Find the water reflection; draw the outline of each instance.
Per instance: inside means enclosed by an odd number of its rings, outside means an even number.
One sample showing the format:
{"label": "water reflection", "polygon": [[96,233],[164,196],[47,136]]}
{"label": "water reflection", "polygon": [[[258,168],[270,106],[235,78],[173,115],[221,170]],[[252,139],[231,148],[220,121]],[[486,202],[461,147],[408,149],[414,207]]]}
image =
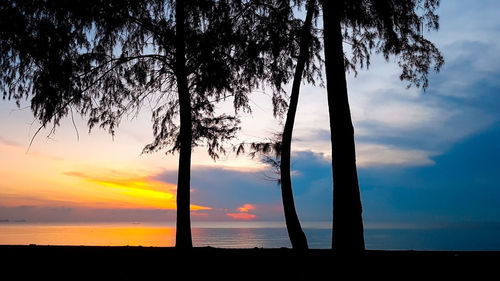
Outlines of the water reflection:
{"label": "water reflection", "polygon": [[291,247],[286,230],[283,228],[195,228],[193,231],[193,244],[196,246],[206,246],[230,248],[252,248],[256,247],[263,248],[268,248]]}
{"label": "water reflection", "polygon": [[[170,247],[175,245],[175,227],[171,224],[119,224],[115,223],[107,224],[39,224],[17,223],[0,223],[0,245],[25,245],[29,244],[48,245],[122,246],[151,246]],[[500,227],[493,225],[486,226],[433,228],[425,229],[365,229],[366,249],[401,250],[500,250]],[[238,224],[239,228],[217,225],[217,227],[194,227],[192,230],[194,246],[199,247],[208,246],[226,248],[270,248],[291,247],[285,227],[270,227],[266,225],[262,227],[243,227]],[[321,228],[304,228],[310,248],[331,248],[331,229]]]}
{"label": "water reflection", "polygon": [[107,224],[85,225],[66,225],[28,224],[17,225],[0,225],[0,244],[9,245],[23,245],[27,244],[48,245],[73,245],[96,246],[175,246],[175,228],[171,227],[125,224]]}
{"label": "water reflection", "polygon": [[[73,224],[69,225],[55,224],[0,224],[0,245],[25,245],[29,244],[46,245],[73,245],[96,246],[151,246],[170,247],[175,245],[175,227],[158,224],[99,224]],[[230,248],[250,248],[259,247],[268,248],[291,247],[285,228],[195,228],[192,231],[194,246],[199,247],[208,246]]]}

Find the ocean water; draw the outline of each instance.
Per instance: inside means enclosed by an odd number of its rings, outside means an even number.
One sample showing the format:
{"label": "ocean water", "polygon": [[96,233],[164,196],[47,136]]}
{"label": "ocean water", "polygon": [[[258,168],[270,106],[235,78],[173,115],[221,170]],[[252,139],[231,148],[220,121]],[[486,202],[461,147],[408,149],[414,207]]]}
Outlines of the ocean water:
{"label": "ocean water", "polygon": [[[74,223],[70,224],[52,223],[0,223],[0,245],[76,245],[99,246],[175,246],[175,227],[170,224],[132,223]],[[387,228],[365,229],[366,249],[383,250],[500,250],[500,229],[497,225],[487,226],[453,226],[418,229],[406,228]],[[194,246],[208,246],[226,248],[278,248],[291,247],[286,230],[280,223],[200,223],[193,224],[192,233]],[[321,224],[309,224],[305,223],[304,228],[310,248],[331,248],[331,231],[327,223]]]}

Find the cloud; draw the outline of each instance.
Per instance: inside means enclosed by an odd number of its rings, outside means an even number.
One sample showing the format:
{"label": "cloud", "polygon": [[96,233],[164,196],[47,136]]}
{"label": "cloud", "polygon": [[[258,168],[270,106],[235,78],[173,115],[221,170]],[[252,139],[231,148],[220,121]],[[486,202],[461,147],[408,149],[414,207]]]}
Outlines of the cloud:
{"label": "cloud", "polygon": [[255,206],[251,204],[245,204],[242,206],[237,208],[237,209],[239,212],[243,212],[247,213],[251,210],[255,210]]}
{"label": "cloud", "polygon": [[30,194],[18,194],[11,191],[11,193],[6,193],[2,190],[0,193],[0,206],[9,207],[31,206],[36,207],[43,207],[66,206],[80,206],[85,204],[74,200],[63,199]]}
{"label": "cloud", "polygon": [[454,0],[452,1],[442,1],[438,12],[440,16],[440,31],[430,34],[431,40],[446,43],[454,42],[459,38],[466,38],[470,40],[474,40],[490,42],[495,41],[498,36],[498,28],[500,24],[496,17],[500,12],[500,7],[496,0],[484,0],[480,2],[464,0]]}
{"label": "cloud", "polygon": [[[176,209],[176,186],[172,183],[155,180],[146,175],[136,175],[113,170],[108,171],[101,171],[100,174],[96,174],[74,171],[69,171],[64,173],[65,175],[79,178],[96,185],[102,187],[109,189],[125,200],[133,204],[146,207],[153,207],[165,209]],[[191,206],[191,211],[208,210],[212,209],[210,207],[193,204]]]}
{"label": "cloud", "polygon": [[[406,83],[399,80],[400,69],[394,61],[388,63],[380,56],[373,56],[370,70],[360,71],[358,76],[348,75],[349,98],[358,150],[358,163],[360,167],[393,166],[403,165],[406,167],[428,165],[433,165],[435,156],[444,154],[456,144],[488,129],[500,119],[500,97],[500,64],[492,62],[500,61],[500,46],[497,41],[500,24],[495,15],[499,13],[500,7],[495,1],[488,0],[480,4],[468,1],[444,1],[439,10],[441,27],[439,31],[424,34],[438,46],[445,58],[445,64],[439,73],[429,73],[430,85],[426,92],[416,88],[406,89]],[[301,93],[295,126],[293,148],[296,152],[309,150],[327,155],[331,153],[328,115],[326,97],[326,89],[306,86],[301,89]]]}
{"label": "cloud", "polygon": [[[403,165],[407,167],[434,164],[433,157],[444,154],[454,145],[487,129],[500,120],[500,97],[500,65],[490,62],[500,59],[500,49],[496,43],[487,40],[481,41],[454,41],[439,46],[440,41],[436,37],[436,41],[445,57],[446,63],[440,73],[430,75],[430,86],[425,93],[420,89],[406,89],[404,82],[399,81],[399,71],[396,64],[384,62],[382,58],[375,58],[369,71],[361,71],[357,78],[349,77],[348,81],[351,110],[356,139],[357,159],[359,167],[394,166]],[[316,96],[322,97],[327,95],[324,89],[314,89],[305,93],[298,107],[306,107],[297,116],[297,122],[292,146],[295,151],[309,150],[327,155],[331,154],[328,114],[324,104],[318,104]]]}
{"label": "cloud", "polygon": [[[204,211],[208,215],[204,217],[193,217],[193,220],[203,220],[222,221],[230,219],[256,219],[264,221],[279,221],[283,220],[283,212],[281,206],[281,197],[280,188],[275,182],[267,180],[267,175],[272,172],[264,169],[258,170],[242,170],[218,166],[193,166],[191,170],[191,200],[202,206],[211,206],[212,210]],[[164,170],[151,177],[152,180],[164,182],[176,182],[177,172],[172,170]]]}
{"label": "cloud", "polygon": [[109,208],[102,209],[96,208],[58,206],[20,206],[14,207],[4,206],[0,206],[0,219],[8,219],[12,221],[17,220],[25,220],[28,222],[158,222],[175,221],[176,214],[175,210],[153,209],[129,209],[121,208],[117,209]]}
{"label": "cloud", "polygon": [[330,221],[332,212],[332,185],[331,162],[329,157],[322,153],[317,153],[310,151],[302,151],[292,153],[291,166],[292,170],[297,171],[296,175],[292,177],[292,189],[295,196],[295,203],[298,215],[301,221]]}
{"label": "cloud", "polygon": [[[227,169],[220,167],[193,166],[191,176],[192,200],[203,206],[212,206],[213,209],[207,212],[212,220],[224,220],[224,217],[239,218],[251,218],[247,214],[255,215],[255,219],[263,221],[284,221],[280,186],[275,182],[266,180],[266,174],[271,172],[271,170],[252,171],[232,169]],[[331,167],[327,158],[322,154],[310,152],[293,153],[292,159],[293,181],[293,190],[296,197],[296,204],[299,215],[307,219],[319,220],[328,218],[331,213]],[[170,182],[175,180],[176,175],[175,171],[164,171],[154,176],[155,180]]]}
{"label": "cloud", "polygon": [[414,149],[406,149],[395,146],[364,143],[360,143],[357,148],[357,165],[361,168],[367,168],[375,166],[390,166],[394,165],[401,166],[420,166],[433,165],[435,162],[430,158],[431,154],[429,151]]}
{"label": "cloud", "polygon": [[257,216],[253,214],[245,213],[227,213],[226,215],[233,218],[233,219],[238,220],[253,220],[257,218]]}
{"label": "cloud", "polygon": [[226,215],[236,220],[253,220],[257,218],[258,217],[254,214],[248,213],[251,211],[257,210],[256,209],[255,205],[247,203],[237,208],[238,213],[226,213]]}
{"label": "cloud", "polygon": [[500,123],[490,129],[456,145],[447,153],[434,158],[435,165],[401,169],[397,167],[372,169],[360,169],[359,175],[365,218],[369,221],[397,221],[427,224],[445,221],[497,221],[500,210],[500,192],[498,188],[499,176],[499,165],[497,160],[500,156],[500,149],[498,145],[500,138]]}
{"label": "cloud", "polygon": [[[266,180],[269,171],[264,170],[252,171],[232,169],[216,166],[193,166],[191,170],[191,183],[192,191],[191,196],[193,201],[202,205],[215,206],[234,210],[248,202],[253,202],[256,204],[261,204],[272,203],[281,200],[279,186],[274,182]],[[151,177],[154,180],[168,183],[177,181],[177,171],[165,170]]]}

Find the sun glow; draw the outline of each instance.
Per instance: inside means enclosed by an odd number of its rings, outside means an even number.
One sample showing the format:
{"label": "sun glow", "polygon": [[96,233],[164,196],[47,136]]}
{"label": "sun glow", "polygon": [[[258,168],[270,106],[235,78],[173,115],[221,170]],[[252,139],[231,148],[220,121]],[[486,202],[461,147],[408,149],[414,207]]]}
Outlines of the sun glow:
{"label": "sun glow", "polygon": [[[70,172],[66,175],[81,177],[85,181],[99,187],[105,187],[115,195],[115,199],[129,203],[125,205],[133,205],[126,207],[147,208],[172,209],[176,209],[176,185],[163,182],[152,179],[145,176],[133,178],[121,176],[116,174],[112,177],[96,177],[74,172]],[[191,211],[206,210],[210,210],[211,207],[192,205],[190,207]]]}
{"label": "sun glow", "polygon": [[[0,185],[0,206],[15,207],[23,206],[36,207],[50,207],[110,209],[146,209],[175,210],[177,188],[176,184],[155,179],[155,170],[144,170],[116,165],[114,169],[106,169],[96,164],[91,166],[64,159],[55,159],[40,153],[34,153],[26,154],[22,148],[0,143],[0,152],[4,161],[0,162],[0,176],[5,179]],[[193,204],[189,207],[193,213],[203,210],[211,210],[211,207]],[[25,170],[33,171],[27,177]]]}
{"label": "sun glow", "polygon": [[[122,194],[128,195],[133,197],[144,198],[148,198],[156,200],[172,200],[176,197],[173,193],[137,188],[127,186],[119,185],[119,184],[102,181],[103,182],[96,182],[97,184],[108,187],[119,189]],[[147,187],[147,184],[143,182],[132,182],[131,185],[135,186],[139,185],[142,186]]]}

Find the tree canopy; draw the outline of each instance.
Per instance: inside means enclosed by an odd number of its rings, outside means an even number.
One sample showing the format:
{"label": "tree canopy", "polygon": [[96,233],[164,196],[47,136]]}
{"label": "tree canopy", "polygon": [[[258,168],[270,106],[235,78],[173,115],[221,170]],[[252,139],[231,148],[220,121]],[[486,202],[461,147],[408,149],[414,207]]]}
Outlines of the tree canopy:
{"label": "tree canopy", "polygon": [[[89,130],[98,125],[113,134],[123,116],[136,112],[146,105],[153,107],[153,129],[155,138],[143,151],[150,152],[166,148],[170,153],[178,149],[178,105],[175,80],[175,22],[174,1],[145,0],[141,1],[50,1],[2,1],[0,8],[2,37],[0,63],[0,82],[3,98],[18,101],[29,98],[32,110],[43,126],[56,125],[73,110],[88,117]],[[268,85],[273,89],[273,102],[276,115],[282,114],[287,104],[282,87],[293,75],[293,56],[298,48],[296,35],[300,29],[300,20],[294,17],[292,1],[205,1],[186,1],[186,68],[192,105],[193,146],[204,144],[214,159],[224,150],[222,142],[233,137],[238,128],[238,117],[225,114],[216,114],[214,104],[231,97],[236,111],[242,110],[251,111],[248,94],[254,89]],[[308,64],[315,72],[320,70],[313,64]]]}
{"label": "tree canopy", "polygon": [[412,86],[421,87],[425,89],[428,87],[428,75],[430,70],[439,71],[444,62],[443,57],[435,45],[424,36],[424,30],[430,31],[439,29],[439,16],[435,13],[439,5],[439,0],[356,0],[352,1],[344,1],[343,8],[341,15],[343,40],[350,52],[345,55],[345,64],[346,70],[356,73],[358,68],[369,68],[372,53],[381,54],[386,60],[395,59],[401,70],[400,79],[408,82],[408,87]]}

